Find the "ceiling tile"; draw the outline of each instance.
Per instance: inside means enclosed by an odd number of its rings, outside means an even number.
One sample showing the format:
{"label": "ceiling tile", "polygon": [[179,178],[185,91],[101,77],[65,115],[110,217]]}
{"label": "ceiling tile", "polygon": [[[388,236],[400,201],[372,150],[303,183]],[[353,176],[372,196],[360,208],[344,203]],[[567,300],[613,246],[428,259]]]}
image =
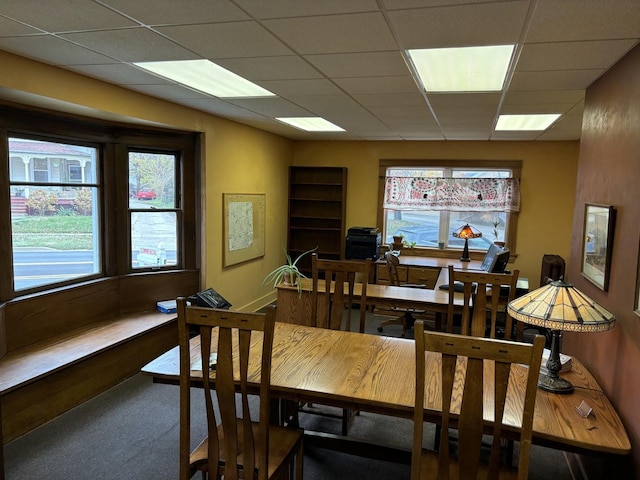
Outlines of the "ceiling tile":
{"label": "ceiling tile", "polygon": [[280,96],[290,97],[293,96],[316,95],[335,95],[341,92],[335,84],[326,79],[309,79],[307,80],[287,80],[261,81],[260,86]]}
{"label": "ceiling tile", "polygon": [[256,22],[231,22],[229,23],[213,23],[197,25],[181,26],[157,27],[157,31],[167,36],[181,45],[194,51],[205,57],[218,59],[226,58],[270,56],[292,55],[292,51],[280,41]]}
{"label": "ceiling tile", "polygon": [[316,15],[325,15],[377,11],[378,7],[375,0],[333,0],[311,1],[289,0],[235,0],[235,2],[252,15],[257,18],[264,19],[273,18],[304,17]]}
{"label": "ceiling tile", "polygon": [[27,57],[39,60],[44,62],[61,66],[87,64],[101,64],[113,62],[113,59],[90,50],[66,41],[60,38],[49,35],[36,35],[38,36],[18,37],[10,37],[0,38],[0,49],[15,53]]}
{"label": "ceiling tile", "polygon": [[179,46],[163,37],[145,28],[137,28],[133,29],[126,29],[66,34],[61,37],[86,46],[101,53],[122,61],[137,62],[175,60],[186,60],[199,58],[196,54]]}
{"label": "ceiling tile", "polygon": [[523,48],[517,64],[517,71],[577,70],[582,69],[608,68],[620,58],[635,45],[636,41],[631,39],[624,40],[590,41],[526,44]]}
{"label": "ceiling tile", "polygon": [[96,2],[83,0],[28,0],[10,1],[4,0],[0,5],[0,14],[15,19],[32,26],[50,32],[64,32],[127,27],[136,26],[135,22],[103,6]]}
{"label": "ceiling tile", "polygon": [[516,104],[554,103],[576,103],[584,101],[585,94],[585,90],[560,90],[556,91],[552,90],[538,91],[522,91],[510,90],[505,96],[503,105]]}
{"label": "ceiling tile", "polygon": [[269,80],[289,80],[312,79],[323,78],[322,74],[307,62],[298,56],[290,55],[286,56],[270,56],[246,58],[233,58],[229,59],[209,58],[219,65],[243,77],[252,81]]}
{"label": "ceiling tile", "polygon": [[249,18],[245,12],[229,0],[183,0],[177,5],[175,0],[100,0],[105,4],[147,25],[161,25],[234,21],[245,20]]}
{"label": "ceiling tile", "polygon": [[339,78],[334,81],[349,94],[380,94],[403,93],[414,93],[419,89],[411,76],[397,76],[395,77],[376,77],[354,78]]}
{"label": "ceiling tile", "polygon": [[74,65],[69,67],[69,69],[87,75],[110,82],[123,85],[166,84],[171,84],[171,81],[152,74],[140,68],[124,63],[116,64],[88,65]]}
{"label": "ceiling tile", "polygon": [[587,2],[574,0],[559,1],[555,0],[538,0],[536,9],[525,42],[547,42],[638,38],[640,34],[640,2],[636,0],[592,0]]}
{"label": "ceiling tile", "polygon": [[[435,48],[459,46],[494,45],[515,44],[519,37],[525,18],[528,2],[520,1],[511,1],[507,2],[494,2],[471,5],[391,11],[389,16],[400,39],[403,49],[426,48]],[[477,26],[483,24],[483,29]]]}
{"label": "ceiling tile", "polygon": [[270,97],[266,98],[226,99],[226,102],[272,118],[278,117],[297,116],[312,116],[312,114],[303,108],[285,99],[277,97]]}
{"label": "ceiling tile", "polygon": [[514,75],[510,85],[510,90],[561,90],[565,89],[570,90],[581,89],[585,89],[604,73],[605,69],[593,69],[591,70],[575,70],[559,71],[537,72],[516,72]]}
{"label": "ceiling tile", "polygon": [[30,35],[40,33],[42,33],[42,31],[7,18],[1,17],[0,15],[0,37],[8,37],[20,35]]}
{"label": "ceiling tile", "polygon": [[349,77],[382,76],[393,76],[406,75],[409,71],[405,62],[401,54],[397,51],[389,52],[369,52],[336,54],[308,55],[304,57],[307,60],[327,76],[336,78]]}
{"label": "ceiling tile", "polygon": [[393,37],[387,26],[383,16],[379,13],[364,13],[362,14],[352,14],[268,20],[264,21],[264,25],[299,54],[345,53],[396,50],[397,46]]}

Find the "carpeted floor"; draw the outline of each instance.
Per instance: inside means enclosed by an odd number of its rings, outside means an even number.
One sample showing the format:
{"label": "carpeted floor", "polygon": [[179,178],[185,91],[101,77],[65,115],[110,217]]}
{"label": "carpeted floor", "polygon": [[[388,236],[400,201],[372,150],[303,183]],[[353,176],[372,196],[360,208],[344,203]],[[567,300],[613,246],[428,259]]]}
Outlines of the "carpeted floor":
{"label": "carpeted floor", "polygon": [[[134,480],[152,478],[158,480],[177,478],[178,460],[178,388],[174,386],[153,384],[149,377],[137,375],[99,396],[5,446],[6,479],[13,480],[44,478],[49,480],[120,479]],[[308,446],[305,450],[304,465],[306,480],[330,480],[408,479],[410,474],[409,466],[395,463],[361,458]],[[412,424],[410,420],[382,416],[363,412],[354,421],[349,436],[411,449]],[[571,476],[562,452],[534,446],[531,457],[530,480],[571,480]],[[304,427],[317,427],[320,421],[327,431],[338,428],[338,421],[312,416],[300,420]],[[204,435],[202,416],[193,415],[194,442]],[[193,390],[194,411],[202,402],[201,391]],[[384,328],[387,335],[400,335],[400,326]],[[366,329],[375,331],[378,321],[372,320]]]}

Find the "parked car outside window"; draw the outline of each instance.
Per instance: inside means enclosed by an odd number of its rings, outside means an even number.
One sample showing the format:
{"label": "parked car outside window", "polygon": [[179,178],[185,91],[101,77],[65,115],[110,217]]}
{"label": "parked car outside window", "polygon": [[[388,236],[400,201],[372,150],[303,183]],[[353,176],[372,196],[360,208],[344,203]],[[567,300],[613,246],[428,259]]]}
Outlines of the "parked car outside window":
{"label": "parked car outside window", "polygon": [[138,191],[137,195],[137,199],[140,200],[155,200],[156,198],[156,194],[154,190],[149,188],[143,188]]}

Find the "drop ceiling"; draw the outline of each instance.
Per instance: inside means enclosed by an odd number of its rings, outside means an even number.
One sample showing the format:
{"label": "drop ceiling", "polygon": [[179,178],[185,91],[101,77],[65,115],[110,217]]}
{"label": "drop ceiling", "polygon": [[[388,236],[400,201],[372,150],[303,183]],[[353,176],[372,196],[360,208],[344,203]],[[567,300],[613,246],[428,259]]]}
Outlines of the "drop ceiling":
{"label": "drop ceiling", "polygon": [[[1,0],[0,5],[0,49],[287,137],[299,140],[569,140],[580,139],[585,90],[636,45],[640,37],[640,0],[522,0],[500,1],[460,0],[27,0]],[[414,76],[405,53],[406,49],[516,44],[503,92],[490,93],[426,94]],[[208,96],[139,69],[133,62],[203,59],[208,59],[275,93],[277,97],[227,100]],[[561,117],[547,132],[495,132],[498,114],[559,113]],[[320,116],[346,130],[338,133],[307,133],[278,122],[275,117]],[[0,97],[11,94],[0,87]]]}

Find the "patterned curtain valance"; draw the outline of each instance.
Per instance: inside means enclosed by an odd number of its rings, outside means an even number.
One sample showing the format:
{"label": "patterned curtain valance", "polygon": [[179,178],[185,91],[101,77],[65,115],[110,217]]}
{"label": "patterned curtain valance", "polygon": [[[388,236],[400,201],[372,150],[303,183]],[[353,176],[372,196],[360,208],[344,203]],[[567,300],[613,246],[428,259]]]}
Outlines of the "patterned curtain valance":
{"label": "patterned curtain valance", "polygon": [[439,210],[462,211],[487,211],[518,212],[520,207],[520,197],[519,180],[512,178],[441,178],[419,177],[386,177],[385,190],[384,208],[399,210]]}

